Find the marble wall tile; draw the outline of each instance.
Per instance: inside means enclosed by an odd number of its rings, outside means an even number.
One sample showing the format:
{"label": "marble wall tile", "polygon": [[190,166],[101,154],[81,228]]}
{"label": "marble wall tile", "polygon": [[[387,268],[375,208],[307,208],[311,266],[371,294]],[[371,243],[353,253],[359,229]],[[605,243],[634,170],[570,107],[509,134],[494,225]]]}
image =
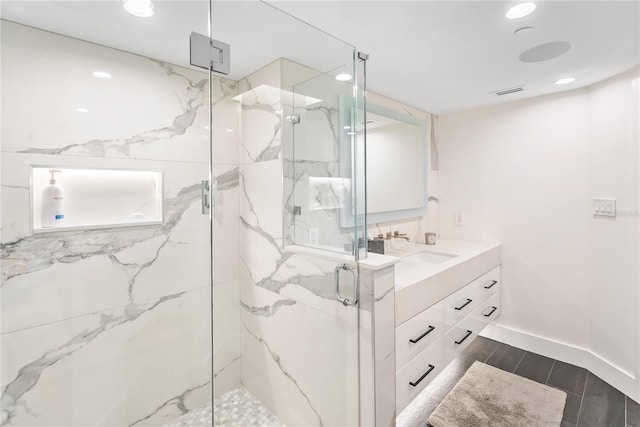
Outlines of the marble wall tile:
{"label": "marble wall tile", "polygon": [[[72,156],[39,155],[16,153],[4,153],[2,157],[2,186],[0,192],[3,206],[9,205],[19,219],[13,223],[12,233],[3,234],[3,242],[0,248],[2,272],[2,331],[6,332],[73,317],[185,290],[205,286],[209,283],[209,237],[201,231],[209,228],[208,219],[201,214],[199,181],[208,171],[207,165],[192,164],[188,167],[176,162],[158,162],[116,159],[79,158]],[[17,191],[28,194],[29,164],[54,164],[61,166],[131,168],[165,170],[165,221],[163,225],[31,234],[29,227],[29,201],[22,198],[14,199]]]}
{"label": "marble wall tile", "polygon": [[243,165],[240,166],[240,198],[240,220],[245,229],[248,227],[266,236],[270,236],[275,241],[281,241],[282,237],[282,166],[281,161],[275,160]]}
{"label": "marble wall tile", "polygon": [[[252,153],[244,147],[240,147],[240,271],[242,310],[242,383],[287,425],[356,425],[358,413],[358,373],[357,362],[358,310],[353,307],[345,307],[335,299],[333,284],[333,270],[341,260],[320,257],[290,251],[283,246],[283,164],[280,150],[277,158],[271,161],[255,155],[258,150],[243,159],[243,152]],[[262,106],[262,113],[243,108],[241,112],[242,144],[246,135],[250,145],[256,134],[245,134],[244,129],[249,128],[265,137],[274,126],[270,114],[274,108]],[[280,64],[272,65],[247,78],[254,89],[270,82],[280,88]],[[352,277],[343,277],[343,285],[347,287]],[[317,111],[318,118],[326,118],[323,112]],[[288,94],[278,93],[285,101]],[[241,91],[244,80],[238,83]]]}
{"label": "marble wall tile", "polygon": [[373,310],[375,346],[374,350],[375,360],[374,368],[376,385],[375,390],[375,407],[376,425],[394,425],[396,415],[395,408],[396,398],[395,381],[396,377],[395,350],[395,295],[394,266],[374,272],[374,306]]}
{"label": "marble wall tile", "polygon": [[233,99],[238,93],[238,86],[237,82],[222,78],[216,75],[212,76],[212,104],[211,108],[212,122],[212,155],[215,165],[227,165],[238,166],[239,156],[240,114],[240,103]]}
{"label": "marble wall tile", "polygon": [[210,357],[209,288],[202,288],[101,312],[2,335],[2,425],[108,425],[157,425],[169,421],[189,409],[204,405],[210,398]]}
{"label": "marble wall tile", "polygon": [[215,163],[213,167],[217,184],[214,205],[212,209],[213,227],[213,242],[214,284],[224,283],[239,279],[239,229],[240,219],[239,215],[240,179],[238,166]]}
{"label": "marble wall tile", "polygon": [[243,284],[242,292],[243,352],[243,384],[253,393],[287,425],[357,425],[358,415],[358,401],[357,326],[250,284]]}
{"label": "marble wall tile", "polygon": [[[2,26],[3,62],[3,83],[2,103],[12,108],[3,109],[2,150],[25,153],[170,160],[177,161],[208,162],[203,153],[208,153],[209,95],[208,74],[196,71],[5,21]],[[220,80],[215,95],[223,97],[235,90],[231,81]],[[113,79],[94,78],[91,72],[97,68],[112,73]],[[41,72],[47,69],[47,78],[43,80]],[[77,108],[84,108],[89,112],[77,112]]]}
{"label": "marble wall tile", "polygon": [[282,150],[281,141],[282,117],[282,106],[280,88],[280,61],[277,60],[238,82],[238,92],[241,98],[240,103],[240,119],[241,137],[239,153],[239,164],[243,164],[281,159]]}
{"label": "marble wall tile", "polygon": [[225,283],[219,283],[214,286],[213,335],[213,347],[215,396],[218,396],[239,386],[241,378],[240,374],[242,365],[241,352],[240,286],[238,280]]}
{"label": "marble wall tile", "polygon": [[[2,207],[2,234],[0,244],[2,315],[2,425],[161,425],[211,400],[211,268],[210,223],[200,208],[200,182],[209,177],[209,87],[207,74],[4,21],[2,25],[2,130],[0,196]],[[163,225],[68,231],[32,235],[29,220],[29,165],[51,165],[60,167],[163,170],[164,174],[164,220]],[[217,211],[221,226],[237,218],[237,132],[226,132],[219,156],[231,164],[218,175],[224,213]],[[237,104],[229,100],[236,94],[236,82],[218,78],[212,88],[214,107],[223,124],[232,128]],[[99,80],[90,74],[97,69],[111,72],[113,80]],[[220,299],[239,300],[237,283]],[[239,337],[238,333],[230,346],[238,355]],[[227,276],[237,280],[237,270],[231,265]]]}

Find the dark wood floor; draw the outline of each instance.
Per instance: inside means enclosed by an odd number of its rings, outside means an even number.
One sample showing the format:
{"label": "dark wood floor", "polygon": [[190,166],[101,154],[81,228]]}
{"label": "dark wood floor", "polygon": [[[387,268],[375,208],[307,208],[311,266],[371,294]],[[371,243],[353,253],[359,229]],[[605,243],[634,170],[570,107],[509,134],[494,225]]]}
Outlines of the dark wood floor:
{"label": "dark wood floor", "polygon": [[408,408],[398,415],[397,427],[424,427],[430,414],[475,361],[480,361],[501,369],[562,390],[568,394],[562,421],[562,427],[640,427],[640,405],[629,398],[587,370],[485,338],[479,337],[430,384]]}

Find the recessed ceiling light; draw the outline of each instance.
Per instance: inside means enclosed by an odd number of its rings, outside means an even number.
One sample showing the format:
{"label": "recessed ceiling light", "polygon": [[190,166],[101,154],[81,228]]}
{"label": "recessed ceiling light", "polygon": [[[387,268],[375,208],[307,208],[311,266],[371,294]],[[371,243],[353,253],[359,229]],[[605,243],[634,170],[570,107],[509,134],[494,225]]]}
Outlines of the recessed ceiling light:
{"label": "recessed ceiling light", "polygon": [[510,19],[516,19],[521,18],[528,15],[534,11],[536,7],[535,3],[529,2],[524,2],[526,3],[521,3],[514,6],[509,9],[506,14],[506,17]]}
{"label": "recessed ceiling light", "polygon": [[349,74],[345,73],[341,73],[341,74],[336,75],[335,79],[339,81],[348,81],[352,79],[352,76]]}
{"label": "recessed ceiling light", "polygon": [[89,111],[88,109],[80,107],[81,108],[76,108],[76,110],[74,111],[81,113],[88,113]]}
{"label": "recessed ceiling light", "polygon": [[558,85],[562,85],[574,82],[576,79],[573,77],[565,77],[567,78],[563,78],[556,81],[554,83]]}
{"label": "recessed ceiling light", "polygon": [[344,125],[343,128],[347,130],[351,129],[351,126],[349,125]]}
{"label": "recessed ceiling light", "polygon": [[357,133],[355,132],[351,131],[353,132],[347,132],[347,135],[354,135]]}
{"label": "recessed ceiling light", "polygon": [[135,16],[140,17],[151,17],[154,13],[153,6],[151,0],[122,0],[124,9],[129,13]]}
{"label": "recessed ceiling light", "polygon": [[232,128],[227,128],[229,129],[225,129],[226,132],[231,133],[234,131]]}
{"label": "recessed ceiling light", "polygon": [[102,71],[97,70],[92,72],[92,75],[97,78],[104,79],[111,79],[112,77],[113,76],[109,73],[104,71]]}

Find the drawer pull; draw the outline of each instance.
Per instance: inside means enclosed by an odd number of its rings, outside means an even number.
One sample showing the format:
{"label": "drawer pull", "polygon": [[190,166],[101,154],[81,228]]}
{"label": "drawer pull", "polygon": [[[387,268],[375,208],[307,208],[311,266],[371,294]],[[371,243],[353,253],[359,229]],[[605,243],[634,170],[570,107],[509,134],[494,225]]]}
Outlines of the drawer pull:
{"label": "drawer pull", "polygon": [[434,365],[428,364],[429,368],[417,381],[413,382],[409,382],[410,385],[414,387],[416,387],[428,374],[432,372],[432,371],[435,367]]}
{"label": "drawer pull", "polygon": [[435,330],[435,327],[430,325],[427,330],[427,331],[418,337],[413,339],[409,339],[410,342],[415,344],[416,343],[418,342],[434,330]]}
{"label": "drawer pull", "polygon": [[459,311],[461,310],[473,301],[474,300],[470,299],[467,298],[465,303],[458,307],[454,307],[454,309]]}
{"label": "drawer pull", "polygon": [[490,312],[486,314],[484,314],[484,317],[490,317],[498,308],[495,306],[491,306],[491,308],[492,308]]}
{"label": "drawer pull", "polygon": [[468,337],[472,335],[473,332],[471,330],[467,330],[467,332],[465,336],[461,339],[458,341],[454,341],[456,342],[454,343],[459,345],[463,343]]}
{"label": "drawer pull", "polygon": [[493,280],[489,282],[484,286],[484,289],[489,289],[493,287],[494,285],[498,283],[498,281],[494,280]]}

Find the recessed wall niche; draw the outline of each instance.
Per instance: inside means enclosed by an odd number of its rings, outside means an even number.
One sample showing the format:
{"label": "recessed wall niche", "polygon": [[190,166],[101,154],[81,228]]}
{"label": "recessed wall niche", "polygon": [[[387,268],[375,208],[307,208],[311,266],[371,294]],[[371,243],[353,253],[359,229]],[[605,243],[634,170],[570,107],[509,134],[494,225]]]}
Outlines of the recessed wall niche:
{"label": "recessed wall niche", "polygon": [[[163,175],[162,171],[103,169],[85,169],[51,166],[32,166],[31,167],[31,222],[34,234],[66,230],[90,229],[163,224]],[[51,184],[52,173],[56,182]]]}

